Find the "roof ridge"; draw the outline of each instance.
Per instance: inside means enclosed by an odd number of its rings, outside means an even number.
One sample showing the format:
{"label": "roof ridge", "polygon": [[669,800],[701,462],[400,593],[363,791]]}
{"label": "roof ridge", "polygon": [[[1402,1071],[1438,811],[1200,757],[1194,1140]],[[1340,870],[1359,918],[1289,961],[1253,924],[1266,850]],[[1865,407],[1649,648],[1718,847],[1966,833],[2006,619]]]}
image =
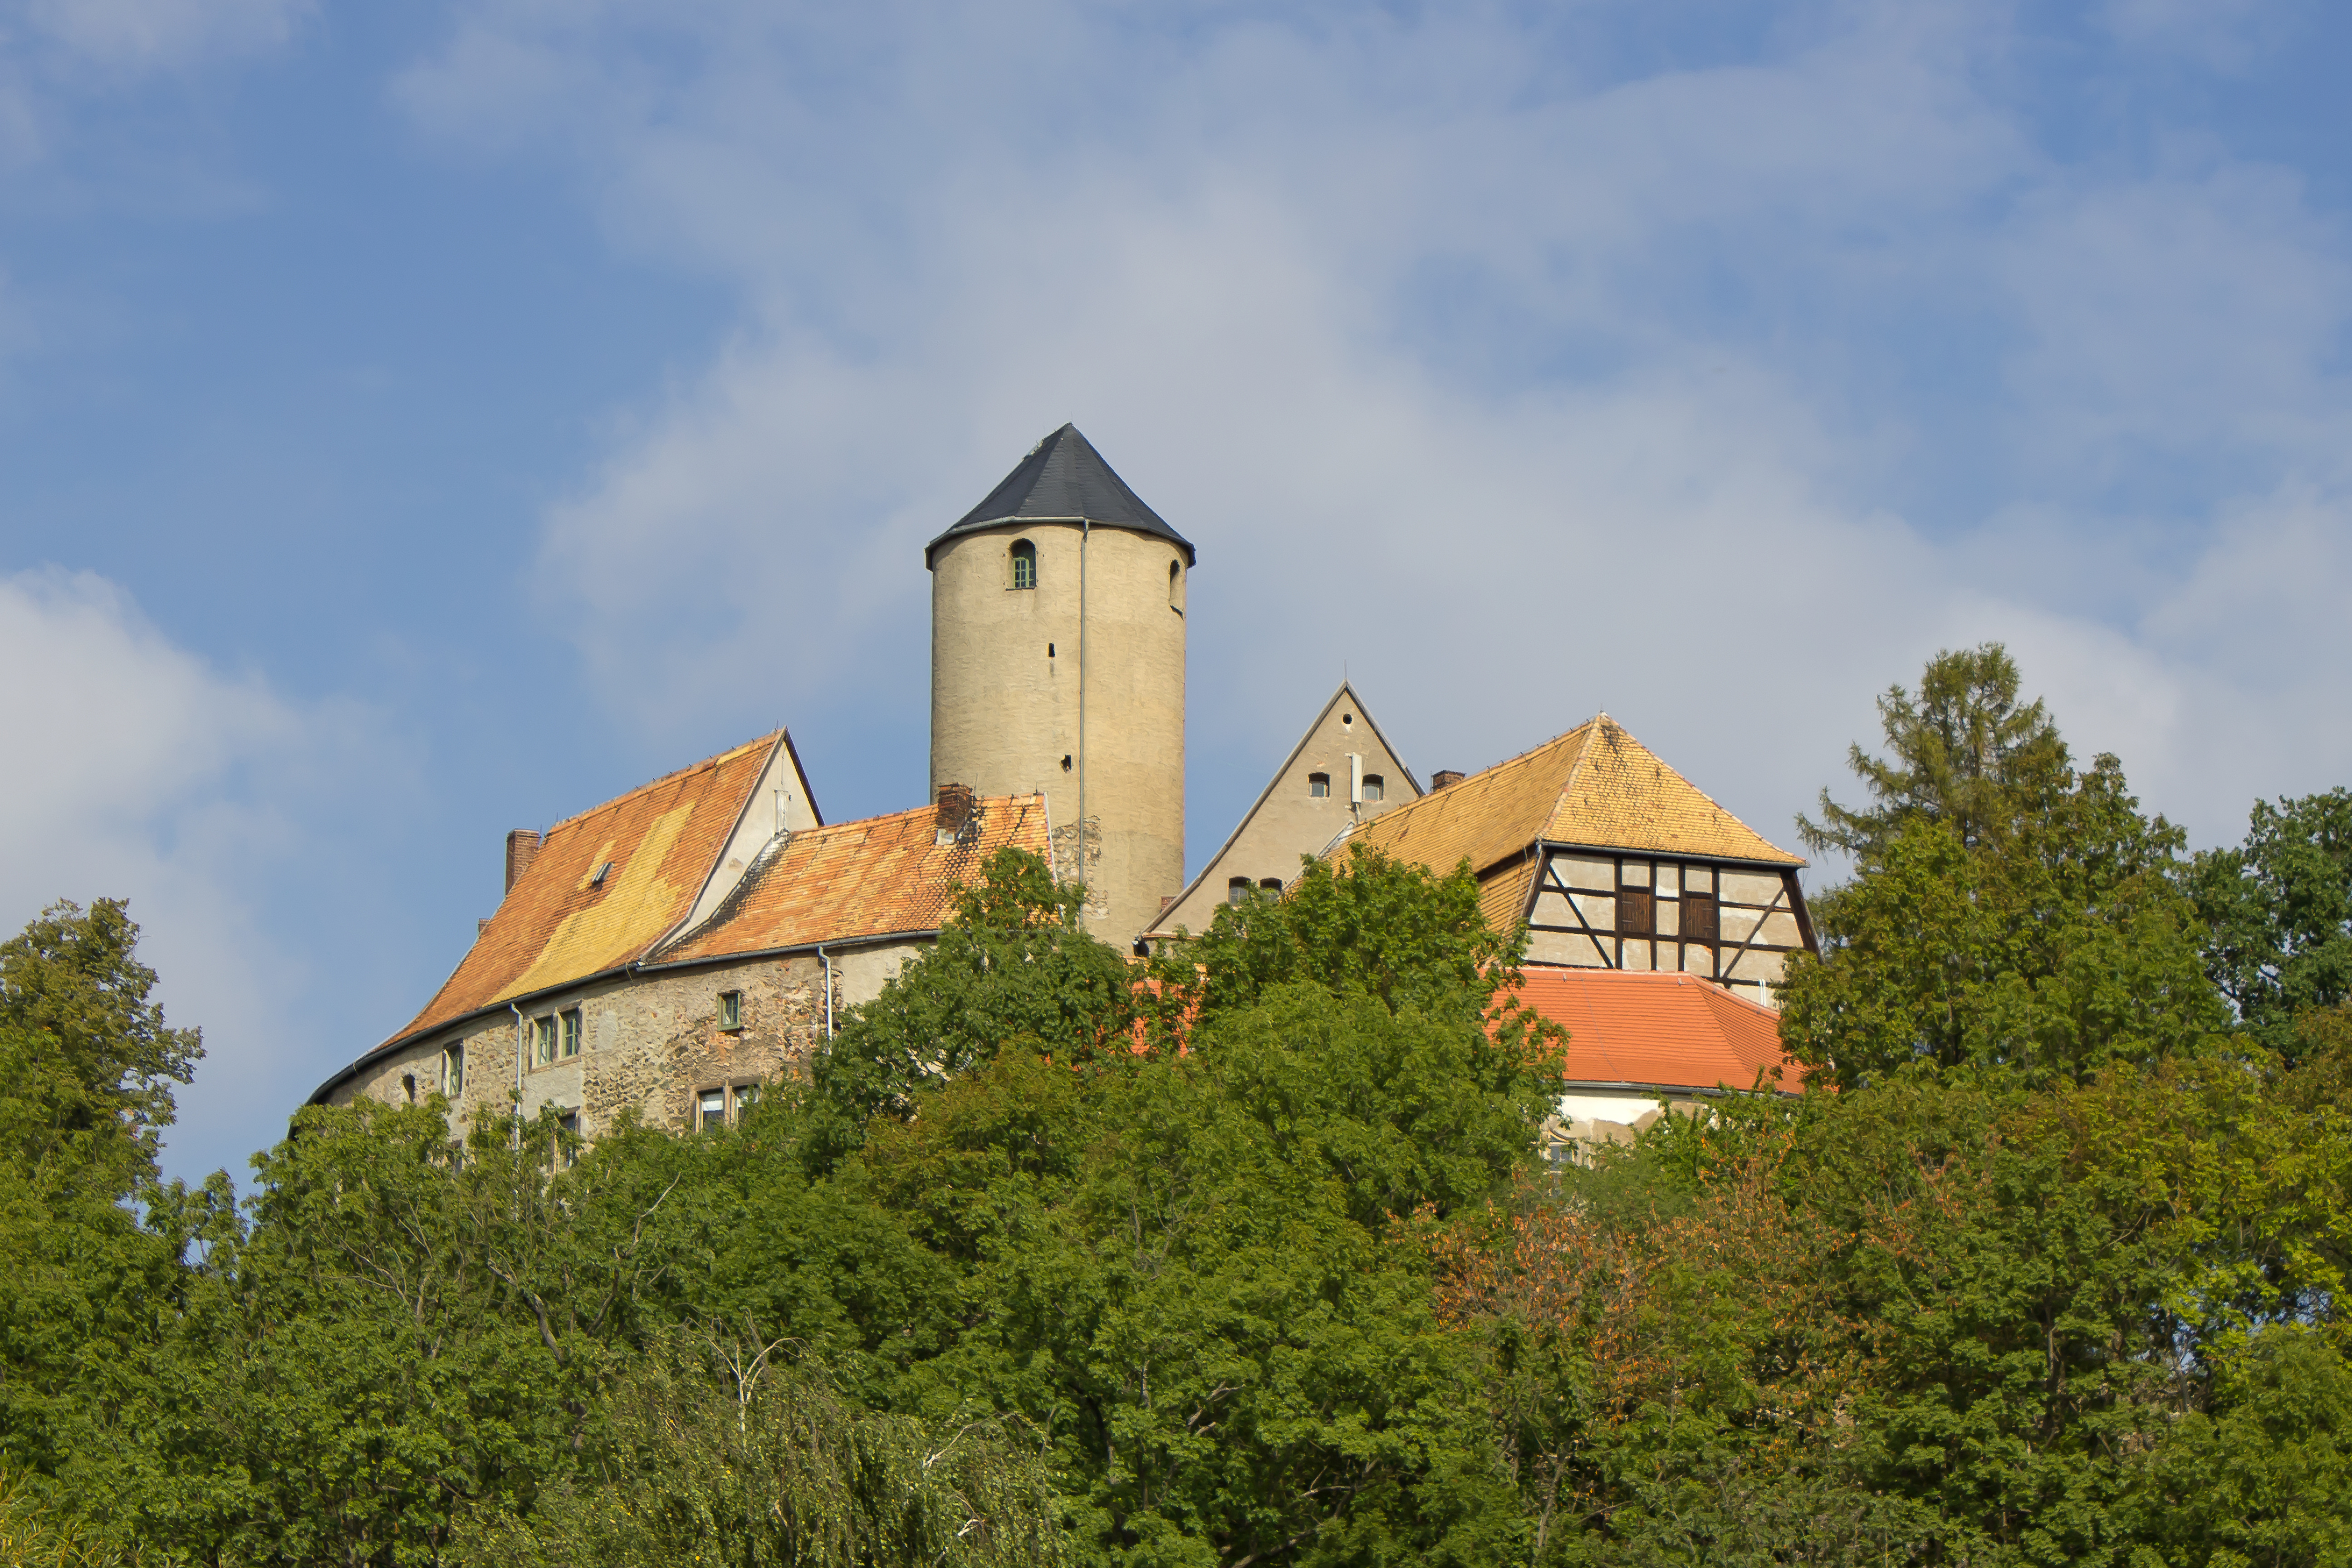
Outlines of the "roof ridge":
{"label": "roof ridge", "polygon": [[747,742],[722,751],[700,761],[664,774],[552,824],[546,831],[550,836],[558,829],[578,823],[620,805],[649,792],[702,771],[715,767],[756,747],[772,744],[785,731],[781,727]]}
{"label": "roof ridge", "polygon": [[1801,858],[1792,855],[1755,829],[1710,794],[1695,784],[1690,778],[1636,737],[1621,722],[1604,714],[1589,722],[1607,721],[1657,765],[1671,773],[1708,805],[1767,847],[1790,857],[1794,865],[1801,867],[1810,864]]}
{"label": "roof ridge", "polygon": [[1502,769],[1533,757],[1576,736],[1598,721],[1597,718],[1588,720],[1521,752],[1493,763],[1466,776],[1463,782],[1469,782],[1485,775],[1490,775]]}
{"label": "roof ridge", "polygon": [[[936,812],[937,805],[933,803],[800,830],[791,836],[796,842],[823,837],[837,831],[863,828],[870,832],[874,825]],[[975,809],[991,802],[1013,803],[1043,802],[1042,792],[1010,792],[1000,795],[975,795],[973,802]]]}

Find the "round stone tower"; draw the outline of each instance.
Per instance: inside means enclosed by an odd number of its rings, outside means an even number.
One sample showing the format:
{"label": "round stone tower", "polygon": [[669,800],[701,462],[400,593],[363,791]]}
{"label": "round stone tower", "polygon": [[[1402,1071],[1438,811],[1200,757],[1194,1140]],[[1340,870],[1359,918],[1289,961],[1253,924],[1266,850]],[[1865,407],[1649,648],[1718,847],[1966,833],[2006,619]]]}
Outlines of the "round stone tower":
{"label": "round stone tower", "polygon": [[1194,549],[1132,492],[1072,425],[1048,435],[982,502],[926,548],[933,583],[930,788],[963,784],[983,795],[1039,792],[1045,795],[1057,876],[1088,885],[1087,929],[1100,939],[1123,943],[1155,925],[1164,900],[1181,890],[1184,872],[1185,593]]}

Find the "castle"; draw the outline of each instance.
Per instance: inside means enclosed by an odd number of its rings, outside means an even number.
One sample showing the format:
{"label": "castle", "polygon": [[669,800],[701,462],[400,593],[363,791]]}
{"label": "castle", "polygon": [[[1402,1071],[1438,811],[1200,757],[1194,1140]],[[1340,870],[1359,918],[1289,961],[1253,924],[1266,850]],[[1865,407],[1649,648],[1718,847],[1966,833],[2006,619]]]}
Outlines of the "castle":
{"label": "castle", "polygon": [[1186,603],[1197,552],[1066,424],[925,550],[932,587],[929,802],[915,810],[826,825],[789,732],[779,730],[548,827],[507,835],[504,898],[455,971],[413,1019],[320,1086],[312,1103],[414,1102],[445,1092],[457,1113],[549,1107],[588,1137],[625,1112],[681,1131],[734,1120],[769,1081],[801,1069],[837,1023],[936,937],[961,885],[999,847],[1030,849],[1088,889],[1081,918],[1091,935],[1136,949],[1207,926],[1218,904],[1277,894],[1302,858],[1362,844],[1444,871],[1467,859],[1492,924],[1528,922],[1529,998],[1573,1035],[1558,1132],[1585,1137],[1723,1089],[1795,1080],[1779,1055],[1769,994],[1789,953],[1814,946],[1793,857],[1754,833],[1603,715],[1477,774],[1439,772],[1425,790],[1343,681],[1233,833],[1189,883],[1184,878]]}

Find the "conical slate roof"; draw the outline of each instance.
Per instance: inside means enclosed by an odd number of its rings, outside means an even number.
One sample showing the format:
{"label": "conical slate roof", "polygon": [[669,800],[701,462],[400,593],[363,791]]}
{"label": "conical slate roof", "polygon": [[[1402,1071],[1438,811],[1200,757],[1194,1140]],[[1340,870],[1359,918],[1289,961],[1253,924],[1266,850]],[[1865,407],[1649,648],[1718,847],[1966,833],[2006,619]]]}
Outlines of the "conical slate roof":
{"label": "conical slate roof", "polygon": [[1073,424],[1066,424],[1044,438],[982,501],[926,547],[926,567],[939,545],[960,535],[1021,519],[1078,521],[1158,535],[1182,548],[1188,566],[1195,562],[1195,549],[1133,492]]}

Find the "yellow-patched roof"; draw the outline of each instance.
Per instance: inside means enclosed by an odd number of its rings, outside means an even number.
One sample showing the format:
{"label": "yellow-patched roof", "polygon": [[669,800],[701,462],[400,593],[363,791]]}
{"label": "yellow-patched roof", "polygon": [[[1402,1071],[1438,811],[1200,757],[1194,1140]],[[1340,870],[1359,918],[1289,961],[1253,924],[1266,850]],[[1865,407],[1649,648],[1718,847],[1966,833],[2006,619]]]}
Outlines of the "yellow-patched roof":
{"label": "yellow-patched roof", "polygon": [[1798,867],[1805,861],[1764,839],[1603,714],[1535,749],[1393,809],[1349,832],[1341,846],[1366,845],[1444,873],[1466,858],[1483,885],[1482,901],[1490,922],[1502,930],[1519,918],[1535,865],[1535,846],[1547,842],[1702,858]]}
{"label": "yellow-patched roof", "polygon": [[778,731],[645,785],[555,826],[457,969],[425,1008],[393,1037],[403,1038],[487,1006],[614,968],[641,957],[688,914],[782,735]]}

